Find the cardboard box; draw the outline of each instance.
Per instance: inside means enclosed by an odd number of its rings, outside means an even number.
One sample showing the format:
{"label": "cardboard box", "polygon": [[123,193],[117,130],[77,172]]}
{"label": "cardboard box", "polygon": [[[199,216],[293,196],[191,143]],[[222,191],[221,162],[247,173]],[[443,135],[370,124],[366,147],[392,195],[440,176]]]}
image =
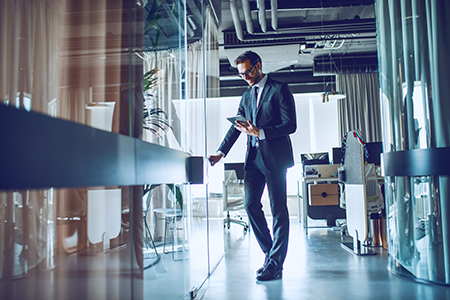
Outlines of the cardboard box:
{"label": "cardboard box", "polygon": [[338,170],[339,164],[326,164],[322,165],[317,165],[319,174],[321,178],[324,178],[337,177]]}
{"label": "cardboard box", "polygon": [[338,167],[341,165],[335,164],[326,164],[320,165],[322,164],[318,165],[306,165],[304,166],[305,174],[304,174],[306,178],[314,177],[327,178],[337,177],[338,171]]}
{"label": "cardboard box", "polygon": [[308,184],[309,190],[309,205],[312,206],[337,205],[339,205],[339,192],[337,184]]}

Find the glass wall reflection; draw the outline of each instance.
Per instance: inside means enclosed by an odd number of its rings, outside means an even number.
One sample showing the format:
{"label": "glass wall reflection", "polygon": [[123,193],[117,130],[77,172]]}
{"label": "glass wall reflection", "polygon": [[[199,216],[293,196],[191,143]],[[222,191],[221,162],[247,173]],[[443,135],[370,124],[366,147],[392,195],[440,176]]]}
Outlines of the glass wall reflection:
{"label": "glass wall reflection", "polygon": [[[195,156],[206,157],[211,150],[208,146],[210,137],[215,135],[209,132],[205,122],[211,111],[207,106],[207,98],[219,97],[218,22],[211,8],[200,1],[174,1],[169,10],[166,2],[148,1],[145,7],[146,25],[152,20],[157,20],[154,26],[145,27],[145,50],[140,54],[144,64],[145,82],[144,130],[143,137],[146,141],[187,152]],[[223,228],[221,199],[212,199],[209,189],[210,181],[202,185],[192,185],[186,191],[186,204],[183,211],[183,218],[179,220],[184,226],[184,233],[187,238],[186,247],[170,250],[172,258],[164,260],[165,269],[173,269],[176,275],[185,274],[189,287],[189,292],[195,293],[203,284],[215,265],[217,265],[223,256]],[[144,288],[155,290],[161,283],[162,275],[156,280]],[[184,30],[179,32],[169,24],[179,24]],[[168,206],[154,197],[155,206]],[[164,234],[155,237],[156,241],[163,239]],[[169,246],[179,242],[175,238]],[[158,274],[158,264],[153,270]],[[205,162],[205,173],[209,167]],[[167,280],[173,280],[173,276],[168,276]],[[215,179],[221,183],[220,177]]]}
{"label": "glass wall reflection", "polygon": [[131,209],[133,187],[91,187],[87,188],[32,190],[8,192],[0,192],[1,205],[0,214],[0,250],[1,272],[0,283],[2,299],[76,299],[129,298],[134,295],[138,298],[142,298],[142,283],[137,280],[133,283],[133,274],[139,279],[141,265],[139,251],[142,253],[142,246],[132,236],[132,226],[140,227],[132,224]]}
{"label": "glass wall reflection", "polygon": [[[7,105],[39,112],[105,130],[130,135],[130,116],[135,117],[133,109],[142,107],[142,93],[138,91],[142,77],[142,62],[128,49],[134,49],[142,42],[143,10],[139,3],[128,1],[79,1],[65,0],[11,1],[2,1],[2,27],[11,29],[2,31],[0,53],[2,68],[2,80],[0,84],[0,101]],[[127,24],[136,24],[131,35]]]}
{"label": "glass wall reflection", "polygon": [[[383,126],[383,140],[384,152],[407,151],[440,147],[449,147],[450,135],[446,114],[450,111],[449,103],[444,94],[450,78],[448,55],[442,52],[449,47],[447,42],[441,43],[448,38],[449,28],[445,22],[450,6],[447,2],[437,1],[391,1],[377,0],[376,7],[379,71]],[[392,176],[386,178],[386,202],[388,229],[389,268],[393,271],[420,279],[450,284],[450,274],[449,243],[450,231],[448,215],[449,185],[449,176],[438,176],[434,174],[424,174],[430,176]]]}
{"label": "glass wall reflection", "polygon": [[[121,134],[203,157],[212,152],[205,118],[211,110],[206,108],[207,99],[219,96],[218,21],[211,9],[200,1],[156,1],[100,0],[92,1],[54,0],[20,1],[7,0],[0,3],[1,25],[0,46],[1,79],[0,86],[0,104],[41,113],[117,134]],[[190,186],[184,183],[154,184],[139,186],[52,188],[44,190],[0,191],[0,285],[6,299],[21,299],[27,285],[26,299],[61,299],[68,295],[83,299],[114,298],[124,299],[159,298],[182,298],[201,286],[223,256],[223,212],[219,199],[212,201],[207,181],[204,185]],[[46,289],[38,288],[42,282]],[[9,279],[19,279],[10,284]]]}
{"label": "glass wall reflection", "polygon": [[[15,1],[1,1],[0,66],[1,71],[0,94],[0,104],[35,112],[138,138],[142,131],[142,104],[143,100],[141,84],[143,76],[142,62],[131,50],[142,44],[143,9],[139,1],[87,1],[58,0]],[[142,212],[142,204],[133,209],[137,197],[142,198],[142,187],[80,187],[72,189],[17,190],[0,191],[0,285],[1,299],[60,299],[73,297],[83,299],[114,298],[142,298],[142,282],[138,280],[142,275],[142,246],[139,238],[135,239],[132,233],[142,233],[142,217],[132,219],[131,214]],[[33,149],[29,149],[29,155],[33,158]],[[133,225],[131,220],[140,221]],[[19,135],[17,139],[28,138]],[[47,170],[41,170],[44,177]]]}
{"label": "glass wall reflection", "polygon": [[39,191],[21,191],[0,193],[1,200],[0,205],[0,236],[3,237],[0,243],[0,255],[1,278],[19,278],[27,274],[34,269],[47,270],[56,267],[56,252],[57,248],[56,239],[57,228],[56,227],[56,206],[55,191],[51,189]]}

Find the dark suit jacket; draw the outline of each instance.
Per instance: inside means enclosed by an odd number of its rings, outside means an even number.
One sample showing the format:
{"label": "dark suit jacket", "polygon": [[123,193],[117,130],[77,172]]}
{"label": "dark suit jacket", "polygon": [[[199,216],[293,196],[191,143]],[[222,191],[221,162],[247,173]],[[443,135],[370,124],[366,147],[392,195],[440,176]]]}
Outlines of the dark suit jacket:
{"label": "dark suit jacket", "polygon": [[[259,128],[264,130],[265,135],[265,139],[259,141],[259,148],[261,152],[263,160],[267,168],[272,171],[294,166],[294,161],[291,141],[289,135],[295,132],[296,128],[296,115],[294,98],[287,84],[276,81],[268,77],[266,84],[263,90],[257,110],[256,120],[255,125]],[[218,150],[222,152],[226,155],[234,144],[241,132],[232,125],[225,136]],[[237,114],[242,115],[251,120],[251,87],[243,95],[239,105]],[[246,162],[248,156],[251,140],[250,136],[247,137],[247,147]]]}

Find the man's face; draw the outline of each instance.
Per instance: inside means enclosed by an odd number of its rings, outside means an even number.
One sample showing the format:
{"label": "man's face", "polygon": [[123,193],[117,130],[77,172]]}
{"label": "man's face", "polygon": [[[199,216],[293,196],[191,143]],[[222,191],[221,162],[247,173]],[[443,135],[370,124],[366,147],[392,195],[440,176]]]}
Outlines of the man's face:
{"label": "man's face", "polygon": [[262,74],[260,69],[262,65],[258,62],[254,67],[249,60],[245,60],[243,63],[237,64],[237,68],[240,75],[249,85],[249,86],[253,86],[258,83],[261,79],[262,78]]}

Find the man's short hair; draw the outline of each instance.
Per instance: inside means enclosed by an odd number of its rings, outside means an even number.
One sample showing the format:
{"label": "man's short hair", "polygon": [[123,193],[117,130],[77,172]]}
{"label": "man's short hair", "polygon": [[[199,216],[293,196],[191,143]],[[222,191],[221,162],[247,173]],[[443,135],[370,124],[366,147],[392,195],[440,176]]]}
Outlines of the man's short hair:
{"label": "man's short hair", "polygon": [[237,64],[243,63],[247,60],[249,60],[253,67],[254,66],[259,62],[260,62],[262,67],[261,57],[256,53],[251,51],[246,51],[238,56],[234,61],[234,62],[237,67]]}

